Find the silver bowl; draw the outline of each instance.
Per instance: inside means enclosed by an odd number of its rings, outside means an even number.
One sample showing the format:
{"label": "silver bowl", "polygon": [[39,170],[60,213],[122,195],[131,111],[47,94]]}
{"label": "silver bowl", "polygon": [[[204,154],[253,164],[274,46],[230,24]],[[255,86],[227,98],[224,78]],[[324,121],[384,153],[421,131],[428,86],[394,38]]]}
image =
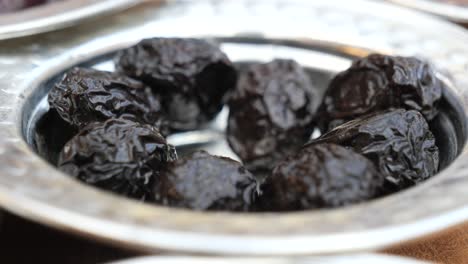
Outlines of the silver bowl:
{"label": "silver bowl", "polygon": [[145,0],[66,0],[68,1],[54,2],[9,13],[4,13],[0,15],[0,40],[13,38],[41,33],[55,30],[67,27],[91,18],[99,16],[104,16],[120,11],[138,4]]}
{"label": "silver bowl", "polygon": [[120,261],[112,262],[114,264],[150,264],[154,263],[163,264],[183,264],[187,263],[194,264],[235,264],[239,263],[248,264],[320,264],[324,263],[331,264],[354,264],[373,264],[377,263],[382,264],[419,264],[428,263],[417,260],[380,254],[349,254],[351,255],[311,257],[287,258],[240,258],[218,257],[200,257],[178,256],[162,256],[140,257]]}
{"label": "silver bowl", "polygon": [[[468,153],[465,145],[468,104],[468,33],[455,25],[415,12],[376,1],[356,0],[285,1],[279,0],[260,1],[232,0],[228,1],[170,1],[163,5],[150,3],[117,15],[55,33],[0,43],[0,204],[7,210],[30,219],[67,231],[137,249],[157,252],[163,250],[217,254],[273,255],[330,254],[352,251],[369,251],[438,231],[468,219],[468,169]],[[76,64],[106,69],[112,67],[109,59],[113,52],[131,45],[143,38],[155,36],[204,37],[220,42],[221,46],[233,61],[266,60],[276,57],[293,58],[310,69],[323,87],[332,74],[346,68],[352,59],[372,52],[422,56],[432,61],[440,70],[438,75],[449,87],[445,96],[450,106],[442,116],[448,125],[452,144],[445,152],[448,160],[455,159],[436,176],[417,186],[386,197],[343,208],[286,213],[261,213],[247,214],[199,212],[143,204],[108,193],[83,184],[62,173],[39,157],[32,147],[35,125],[47,106],[44,99],[48,90],[61,73]],[[222,137],[215,135],[223,127],[222,114],[210,129],[181,136],[177,135],[169,140],[178,145],[190,144],[190,136],[195,141],[216,141],[218,154],[228,155]],[[433,32],[444,32],[435,38]]]}
{"label": "silver bowl", "polygon": [[440,0],[386,0],[402,6],[439,16],[457,23],[468,23],[468,4],[460,4],[448,3],[444,1]]}

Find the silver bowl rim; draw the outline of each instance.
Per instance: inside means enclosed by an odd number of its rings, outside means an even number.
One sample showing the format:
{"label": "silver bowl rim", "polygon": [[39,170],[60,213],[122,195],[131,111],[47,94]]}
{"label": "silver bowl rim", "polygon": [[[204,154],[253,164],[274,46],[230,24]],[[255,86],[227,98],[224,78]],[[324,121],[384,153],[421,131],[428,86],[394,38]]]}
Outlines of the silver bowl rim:
{"label": "silver bowl rim", "polygon": [[84,0],[67,0],[69,1],[55,2],[46,4],[10,13],[1,14],[0,19],[0,40],[32,35],[68,27],[94,17],[99,16],[104,16],[130,7],[138,4],[146,0],[96,0],[92,1]]}
{"label": "silver bowl rim", "polygon": [[355,254],[332,256],[285,258],[257,258],[235,257],[205,257],[183,256],[154,256],[138,257],[111,262],[108,264],[148,264],[152,263],[165,264],[180,264],[184,263],[199,264],[232,264],[237,263],[254,264],[318,264],[322,263],[333,264],[348,263],[371,264],[375,263],[388,264],[392,263],[403,264],[420,264],[427,263],[420,260],[412,259],[398,256],[394,256],[382,254]]}
{"label": "silver bowl rim", "polygon": [[[329,45],[331,49],[345,53],[359,55],[374,51],[412,55],[415,48],[422,50],[427,57],[450,73],[451,88],[463,104],[466,115],[468,103],[467,89],[460,87],[468,87],[468,61],[462,56],[468,53],[468,33],[454,25],[435,18],[383,3],[365,0],[347,1],[343,0],[305,1],[258,1],[238,0],[215,2],[206,0],[194,2],[182,1],[171,1],[163,5],[149,3],[104,20],[94,25],[84,25],[34,38],[35,44],[29,39],[0,43],[0,133],[0,204],[6,209],[20,215],[57,228],[140,249],[154,251],[162,249],[203,253],[260,255],[287,255],[318,254],[377,249],[391,244],[425,235],[464,221],[468,218],[468,198],[464,193],[467,185],[468,147],[464,148],[462,154],[446,169],[437,176],[411,189],[383,198],[344,208],[279,214],[272,213],[258,214],[204,213],[142,204],[83,185],[60,172],[40,159],[23,140],[23,128],[27,125],[23,110],[34,90],[50,77],[71,66],[107,52],[131,45],[144,36],[154,35],[167,36],[236,36],[247,33],[244,28],[257,30],[263,38],[293,39],[299,43]],[[280,26],[290,23],[285,19],[294,15],[304,19],[312,19],[305,12],[302,17],[297,13],[305,9],[319,17],[313,23],[323,23],[312,32]],[[448,47],[441,53],[429,52],[433,47],[433,29],[446,32],[436,40]],[[370,16],[372,24],[379,26],[374,36],[363,30]],[[235,17],[241,13],[245,23],[228,23],[232,12]],[[265,32],[259,18],[264,18],[272,28]],[[186,29],[187,20],[197,27]],[[396,43],[389,40],[401,35],[401,39]],[[314,37],[304,38],[304,33],[314,33]],[[340,37],[331,33],[328,27],[333,28]],[[410,22],[402,21],[400,17],[411,18]],[[381,43],[376,36],[388,38]],[[349,34],[349,25],[357,29]],[[214,22],[220,22],[224,27],[216,27]],[[335,23],[337,18],[344,23]]]}

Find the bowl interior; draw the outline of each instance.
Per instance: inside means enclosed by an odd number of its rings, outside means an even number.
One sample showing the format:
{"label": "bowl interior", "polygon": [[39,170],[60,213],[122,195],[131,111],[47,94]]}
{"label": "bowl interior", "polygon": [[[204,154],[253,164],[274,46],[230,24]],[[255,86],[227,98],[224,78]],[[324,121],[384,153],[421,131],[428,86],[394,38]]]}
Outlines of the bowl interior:
{"label": "bowl interior", "polygon": [[[225,38],[212,40],[220,43],[221,47],[240,69],[253,62],[266,62],[275,58],[286,58],[295,60],[306,68],[321,97],[335,73],[348,68],[354,56],[345,52],[338,52],[332,49],[328,50],[322,46],[307,46],[273,40]],[[22,131],[24,139],[37,154],[52,164],[56,163],[58,153],[65,142],[73,135],[74,131],[59,119],[57,115],[48,111],[47,93],[68,69],[63,69],[38,86],[28,99],[24,106],[22,117],[23,124]],[[431,129],[435,136],[440,152],[440,170],[446,168],[457,156],[463,148],[467,135],[467,126],[462,105],[450,89],[445,89],[443,96],[440,113],[430,124]],[[202,148],[212,154],[229,157],[239,160],[229,147],[226,141],[224,132],[227,124],[228,110],[226,106],[221,113],[205,128],[198,130],[173,134],[167,138],[170,144],[175,145],[180,156]],[[75,65],[110,71],[114,71],[113,58],[116,52],[113,51]],[[439,74],[448,87],[452,86],[448,78],[444,78]],[[313,138],[320,135],[319,130],[313,132]]]}

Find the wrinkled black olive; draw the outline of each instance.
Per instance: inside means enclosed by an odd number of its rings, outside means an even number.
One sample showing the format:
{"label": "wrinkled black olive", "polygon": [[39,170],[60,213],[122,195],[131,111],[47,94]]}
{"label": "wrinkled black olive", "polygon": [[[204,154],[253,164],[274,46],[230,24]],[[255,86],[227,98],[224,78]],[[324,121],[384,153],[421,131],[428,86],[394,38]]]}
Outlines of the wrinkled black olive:
{"label": "wrinkled black olive", "polygon": [[151,89],[140,82],[125,76],[114,73],[82,68],[74,68],[63,76],[62,80],[55,84],[49,93],[48,99],[51,109],[55,109],[64,120],[74,126],[80,129],[92,122],[97,121],[102,121],[112,118],[125,118],[152,125],[158,127],[166,134],[162,117],[160,103],[157,97],[153,95]]}
{"label": "wrinkled black olive", "polygon": [[180,159],[170,164],[161,174],[160,180],[155,182],[154,187],[155,199],[158,203],[169,206],[194,209],[197,210],[218,210],[241,211],[248,211],[257,194],[257,183],[252,174],[248,171],[238,162],[225,157],[212,156],[204,151],[197,151],[190,155]]}
{"label": "wrinkled black olive", "polygon": [[89,184],[137,199],[147,200],[152,198],[151,192],[153,182],[158,180],[159,172],[166,163],[174,161],[177,157],[174,147],[166,143],[164,138],[155,127],[126,120],[118,119],[109,119],[102,123],[92,123],[85,127],[65,145],[59,156],[58,166],[63,171]]}
{"label": "wrinkled black olive", "polygon": [[363,156],[349,149],[333,144],[313,144],[303,148],[297,153],[288,157],[277,165],[271,176],[267,177],[263,188],[265,192],[259,201],[262,210],[271,211],[287,211],[320,208],[338,207],[367,200],[374,197],[383,183],[383,177],[378,172],[372,162]]}
{"label": "wrinkled black olive", "polygon": [[327,143],[333,143],[351,147],[357,152],[372,160],[381,173],[386,176],[386,182],[388,186],[397,190],[413,185],[432,176],[437,172],[439,163],[439,152],[433,135],[429,128],[427,122],[419,111],[398,109],[365,116],[348,122],[323,135],[310,144]]}
{"label": "wrinkled black olive", "polygon": [[117,70],[142,81],[152,87],[153,91],[161,97],[163,107],[168,116],[171,128],[175,130],[190,130],[202,126],[208,121],[214,118],[223,107],[223,98],[226,92],[235,86],[237,75],[235,68],[226,55],[216,46],[206,41],[197,39],[163,38],[144,39],[136,45],[118,53],[116,59],[116,66]]}
{"label": "wrinkled black olive", "polygon": [[404,108],[408,110],[418,110],[429,120],[433,119],[438,113],[438,103],[441,97],[443,84],[435,75],[434,71],[429,64],[413,57],[396,57],[375,54],[356,60],[349,69],[337,75],[330,83],[317,114],[317,123],[323,133],[335,127],[357,117],[383,110],[399,108]]}
{"label": "wrinkled black olive", "polygon": [[255,170],[268,170],[273,168],[274,164],[289,154],[298,150],[307,140],[313,129],[313,116],[317,104],[316,91],[304,69],[293,60],[276,59],[268,63],[262,64],[253,64],[240,74],[237,87],[229,99],[229,106],[230,110],[227,131],[227,137],[229,144],[233,150],[241,159],[248,169]]}
{"label": "wrinkled black olive", "polygon": [[62,119],[55,109],[51,109],[40,119],[36,125],[36,129],[34,137],[34,144],[36,149],[39,154],[52,164],[56,165],[57,163],[59,154],[63,148],[63,147],[72,137],[78,133],[77,129]]}

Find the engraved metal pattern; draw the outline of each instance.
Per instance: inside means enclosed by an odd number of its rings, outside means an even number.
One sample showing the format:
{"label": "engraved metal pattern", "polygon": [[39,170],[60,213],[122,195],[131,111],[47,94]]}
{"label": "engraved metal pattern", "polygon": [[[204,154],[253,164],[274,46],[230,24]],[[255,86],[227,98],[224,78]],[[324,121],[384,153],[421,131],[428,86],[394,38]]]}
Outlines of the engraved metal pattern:
{"label": "engraved metal pattern", "polygon": [[357,0],[290,1],[274,0],[255,1],[243,0],[224,1],[170,1],[163,5],[151,2],[116,15],[62,31],[0,43],[0,204],[10,211],[49,225],[133,247],[155,251],[160,249],[223,254],[284,255],[334,253],[348,251],[371,250],[404,240],[414,238],[465,221],[468,217],[468,152],[466,147],[461,155],[446,169],[433,178],[411,189],[383,198],[344,208],[281,214],[270,213],[258,214],[204,213],[142,204],[100,191],[80,183],[63,174],[36,156],[23,139],[22,132],[28,118],[23,116],[31,106],[29,95],[45,80],[70,66],[102,54],[128,46],[145,37],[156,36],[252,36],[293,40],[299,43],[330,46],[337,51],[358,56],[373,51],[404,55],[420,55],[428,58],[438,67],[452,76],[454,92],[468,111],[468,35],[463,29],[449,23],[418,13],[375,1]]}

